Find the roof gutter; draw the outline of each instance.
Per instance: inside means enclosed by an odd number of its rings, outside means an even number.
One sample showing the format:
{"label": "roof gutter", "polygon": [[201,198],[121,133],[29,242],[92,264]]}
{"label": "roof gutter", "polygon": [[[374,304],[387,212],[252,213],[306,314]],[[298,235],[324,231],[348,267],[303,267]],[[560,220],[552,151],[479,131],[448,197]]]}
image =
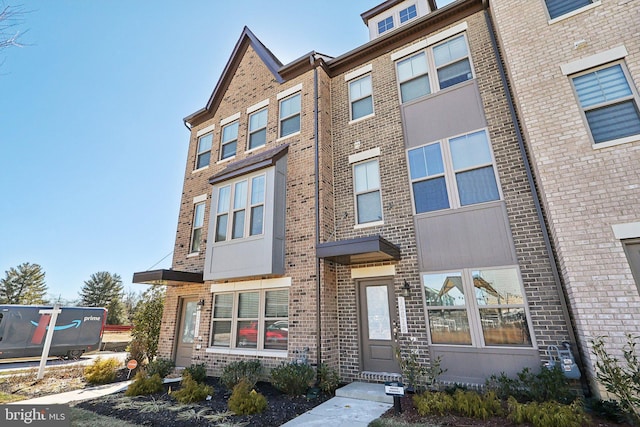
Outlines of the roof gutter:
{"label": "roof gutter", "polygon": [[489,10],[489,0],[482,0],[485,19],[496,60],[502,83],[509,108],[509,112],[514,126],[520,152],[522,157],[535,208],[541,228],[546,250],[548,254],[554,279],[568,331],[571,347],[577,350],[578,357],[576,358],[576,362],[582,373],[580,381],[586,397],[592,395],[586,379],[582,356],[581,347],[577,345],[577,338],[574,331],[574,326],[570,314],[567,301],[559,272],[556,258],[553,251],[549,234],[546,220],[543,213],[537,189],[531,168],[531,162],[525,147],[524,139],[517,114],[510,86],[508,85],[506,73],[498,46],[494,28]]}

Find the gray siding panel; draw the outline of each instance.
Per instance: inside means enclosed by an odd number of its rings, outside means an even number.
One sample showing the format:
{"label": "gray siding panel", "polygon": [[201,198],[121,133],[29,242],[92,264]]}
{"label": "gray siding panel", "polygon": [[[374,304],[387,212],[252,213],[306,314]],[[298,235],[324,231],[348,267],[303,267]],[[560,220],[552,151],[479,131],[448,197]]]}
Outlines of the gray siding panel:
{"label": "gray siding panel", "polygon": [[418,243],[419,264],[421,271],[437,271],[470,267],[510,265],[517,264],[517,260],[507,217],[506,208],[503,202],[494,202],[461,209],[443,211],[438,214],[425,214],[415,216],[415,220]]}
{"label": "gray siding panel", "polygon": [[472,80],[466,83],[458,85],[451,89],[438,92],[415,102],[404,105],[402,107],[406,146],[410,148],[422,145],[426,143],[473,131],[487,126],[482,106],[482,102],[477,85],[476,80]]}

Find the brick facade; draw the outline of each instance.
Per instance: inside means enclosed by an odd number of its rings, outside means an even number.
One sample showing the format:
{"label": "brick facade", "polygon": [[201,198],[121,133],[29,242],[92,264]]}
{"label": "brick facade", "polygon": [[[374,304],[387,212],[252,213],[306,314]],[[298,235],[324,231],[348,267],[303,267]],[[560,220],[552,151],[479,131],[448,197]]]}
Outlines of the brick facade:
{"label": "brick facade", "polygon": [[602,1],[575,15],[549,22],[543,1],[522,2],[513,0],[495,0],[490,3],[531,157],[556,250],[564,284],[574,319],[580,347],[590,379],[594,377],[594,359],[591,353],[591,340],[598,336],[606,336],[612,354],[620,355],[622,345],[626,342],[625,333],[640,333],[640,297],[620,240],[614,234],[612,225],[638,222],[640,207],[640,177],[637,166],[640,160],[640,136],[628,143],[601,148],[593,146],[569,77],[562,74],[561,65],[590,57],[624,45],[628,53],[624,60],[636,88],[640,87],[640,39],[639,35],[640,7],[634,1]]}

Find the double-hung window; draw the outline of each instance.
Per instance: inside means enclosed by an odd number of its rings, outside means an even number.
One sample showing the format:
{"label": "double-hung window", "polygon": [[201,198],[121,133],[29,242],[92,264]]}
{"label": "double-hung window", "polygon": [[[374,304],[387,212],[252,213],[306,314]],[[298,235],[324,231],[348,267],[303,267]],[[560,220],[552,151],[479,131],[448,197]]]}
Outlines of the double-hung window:
{"label": "double-hung window", "polygon": [[479,203],[499,200],[500,196],[492,154],[486,132],[483,130],[435,142],[409,150],[408,154],[410,174],[414,204],[416,214],[455,207],[456,208]]}
{"label": "double-hung window", "polygon": [[417,16],[417,12],[416,5],[412,5],[407,8],[400,10],[399,15],[401,24],[406,22],[416,17]]}
{"label": "double-hung window", "polygon": [[351,120],[354,120],[374,114],[373,113],[372,79],[370,74],[367,75],[359,78],[350,82],[349,85],[349,92],[351,116]]}
{"label": "double-hung window", "polygon": [[213,133],[209,133],[199,137],[198,142],[195,169],[200,169],[205,167],[209,165],[210,161],[211,152],[213,136]]}
{"label": "double-hung window", "polygon": [[220,160],[222,160],[236,156],[237,141],[238,135],[238,121],[236,121],[227,125],[223,126],[222,130],[221,147],[221,151]]}
{"label": "double-hung window", "polygon": [[382,207],[380,187],[379,164],[378,159],[374,159],[359,163],[353,165],[355,196],[356,212],[357,218],[356,220],[357,224],[365,224],[375,222],[382,221]]}
{"label": "double-hung window", "polygon": [[192,225],[191,241],[190,248],[190,253],[196,253],[200,251],[202,234],[204,224],[205,206],[205,202],[201,202],[194,205],[194,213]]}
{"label": "double-hung window", "polygon": [[582,8],[588,6],[594,2],[593,0],[545,0],[545,2],[550,19],[554,19],[558,17],[562,16],[574,11]]}
{"label": "double-hung window", "polygon": [[456,271],[424,274],[422,278],[428,322],[428,327],[432,344],[459,345],[482,347],[487,346],[509,346],[532,347],[532,340],[523,288],[517,267],[492,267],[480,269],[463,269]]}
{"label": "double-hung window", "polygon": [[264,224],[265,180],[265,174],[261,173],[234,182],[219,188],[216,214],[215,235],[215,243],[229,240],[240,239],[250,236],[263,234]]}
{"label": "double-hung window", "polygon": [[401,102],[404,103],[429,94],[438,90],[442,90],[473,78],[472,68],[465,34],[460,34],[396,62],[397,77],[400,89]]}
{"label": "double-hung window", "polygon": [[226,293],[219,293],[214,295],[214,301],[212,327],[210,346],[241,349],[287,350],[288,342],[288,309],[289,297],[287,289],[268,289],[264,290],[254,290]]}
{"label": "double-hung window", "polygon": [[296,94],[280,100],[280,110],[279,114],[280,124],[280,137],[284,137],[300,131],[301,93]]}
{"label": "double-hung window", "polygon": [[638,95],[630,84],[630,80],[622,62],[618,62],[572,76],[572,82],[594,142],[596,144],[640,134],[640,117]]}
{"label": "double-hung window", "polygon": [[264,146],[266,143],[268,108],[262,109],[249,115],[249,134],[248,149],[250,150],[259,147]]}
{"label": "double-hung window", "polygon": [[394,17],[390,16],[378,22],[378,34],[381,34],[389,30],[393,29],[394,25],[393,18]]}

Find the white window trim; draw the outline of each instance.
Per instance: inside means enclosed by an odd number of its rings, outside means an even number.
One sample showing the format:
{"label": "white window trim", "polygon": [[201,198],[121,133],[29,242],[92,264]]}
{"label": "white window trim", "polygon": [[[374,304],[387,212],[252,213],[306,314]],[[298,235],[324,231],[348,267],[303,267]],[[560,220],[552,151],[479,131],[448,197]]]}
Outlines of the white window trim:
{"label": "white window trim", "polygon": [[[518,265],[507,265],[505,266],[495,266],[471,267],[438,271],[421,272],[420,277],[421,291],[425,316],[425,324],[430,345],[440,347],[475,348],[499,348],[532,349],[537,350],[538,346],[530,314],[529,306],[523,280],[521,271]],[[470,295],[468,292],[468,280],[472,275],[472,271],[479,270],[499,270],[502,269],[516,269],[523,300],[523,304],[506,304],[495,306],[481,306],[484,308],[498,307],[503,308],[517,308],[524,307],[525,314],[532,346],[498,345],[486,345],[482,328],[482,324],[479,311],[480,307],[477,303],[473,287]],[[424,289],[424,275],[455,273],[462,273],[463,279],[463,286],[465,297],[465,306],[446,306],[453,310],[465,311],[469,321],[471,344],[467,345],[463,344],[437,343],[432,343],[431,330],[429,324],[429,310],[439,310],[441,306],[428,306]]]}
{"label": "white window trim", "polygon": [[[398,20],[399,26],[405,25],[410,22],[419,18],[420,17],[417,3],[412,3],[414,4],[407,5],[401,9],[399,9],[397,13],[398,15]],[[404,22],[402,21],[400,13],[405,10],[407,10],[413,6],[414,7],[416,12],[416,16],[409,18],[405,21]]]}
{"label": "white window trim", "polygon": [[303,87],[302,83],[301,83],[277,94],[276,98],[279,102],[282,99],[294,94],[297,92],[301,92]]}
{"label": "white window trim", "polygon": [[619,240],[629,239],[640,238],[640,222],[634,222],[630,223],[612,224],[612,228],[615,238]]}
{"label": "white window trim", "polygon": [[[279,357],[287,357],[288,350],[267,349],[261,348],[253,349],[237,348],[235,340],[237,332],[237,323],[239,320],[237,316],[237,310],[238,294],[245,292],[260,292],[259,311],[257,322],[260,324],[265,322],[265,300],[264,298],[266,291],[275,290],[289,290],[291,283],[291,278],[286,278],[268,279],[238,282],[227,284],[215,284],[211,285],[212,300],[215,305],[215,294],[234,294],[234,303],[231,320],[231,328],[230,347],[219,347],[211,345],[213,329],[213,324],[215,320],[212,306],[210,334],[205,352],[209,353],[228,354],[253,355]],[[289,293],[289,307],[291,300],[291,296]],[[265,346],[260,338],[258,342]]]}
{"label": "white window trim", "polygon": [[[299,91],[295,91],[288,93],[291,91],[286,91],[282,94],[286,93],[288,95],[278,98],[278,129],[277,131],[279,136],[282,130],[282,122],[287,119],[296,116],[292,115],[282,118],[280,114],[281,112],[282,101],[287,98],[292,97],[298,94],[300,95],[300,109],[297,114],[300,118],[299,130],[290,134],[284,136],[280,136],[276,139],[276,143],[286,139],[300,134],[302,126],[302,93]],[[297,87],[291,88],[296,90]],[[297,86],[301,86],[301,84]],[[280,96],[280,94],[277,95]]]}
{"label": "white window trim", "polygon": [[[413,187],[414,180],[412,180],[410,168],[407,166],[408,178],[410,187],[412,207],[414,215],[431,215],[454,210],[466,209],[487,204],[499,202],[504,200],[504,198],[497,168],[497,164],[488,128],[482,128],[452,136],[417,146],[408,148],[405,153],[407,165],[409,165],[409,151],[439,142],[441,146],[441,153],[443,158],[444,174],[445,182],[448,194],[449,208],[416,213],[415,197]],[[468,205],[461,205],[459,193],[456,178],[456,172],[453,167],[453,160],[450,149],[450,140],[459,137],[479,132],[484,130],[491,157],[491,165],[493,169],[498,191],[499,199]],[[486,165],[482,166],[477,165],[466,170],[472,170],[488,166]],[[427,180],[430,178],[426,177],[415,181]]]}
{"label": "white window trim", "polygon": [[196,137],[199,137],[208,133],[214,130],[215,128],[215,124],[213,124],[201,129],[196,132]]}
{"label": "white window trim", "polygon": [[358,153],[350,155],[348,158],[349,164],[355,163],[370,159],[375,157],[379,157],[381,153],[380,146],[375,148]]}
{"label": "white window trim", "polygon": [[[356,222],[354,225],[354,229],[359,229],[377,226],[384,225],[384,207],[382,191],[382,179],[380,171],[380,161],[379,156],[372,156],[359,162],[350,162],[352,170],[353,182],[352,180],[353,189],[354,211],[354,217],[356,218]],[[380,202],[380,213],[382,217],[380,220],[363,223],[359,223],[358,210],[358,194],[355,188],[355,167],[359,164],[369,162],[373,160],[377,161],[378,165],[378,177],[379,187],[375,190],[365,192],[370,194],[374,191],[378,191]]]}
{"label": "white window trim", "polygon": [[[551,25],[569,18],[574,16],[592,9],[601,5],[601,1],[598,0],[590,4],[557,17],[553,19],[548,19],[548,25]],[[546,12],[548,17],[549,17],[548,11],[546,5],[546,3],[542,0],[543,6]]]}
{"label": "white window trim", "polygon": [[[350,120],[347,124],[352,124],[375,116],[375,112],[373,96],[373,79],[371,74],[367,74],[371,79],[371,94],[365,97],[360,98],[356,100],[351,100],[351,85],[352,81],[347,82],[348,87],[349,107],[349,114]],[[352,106],[355,101],[366,99],[367,97],[371,97],[372,105],[372,111],[371,113],[355,119],[352,118],[353,112]],[[366,74],[353,79],[352,80],[356,81],[367,76]]]}
{"label": "white window trim", "polygon": [[196,204],[207,200],[207,194],[203,194],[198,196],[197,196],[193,198],[193,204]]}
{"label": "white window trim", "polygon": [[438,43],[467,30],[469,25],[464,20],[463,22],[431,36],[427,37],[427,38],[409,46],[391,54],[390,56],[392,61],[396,61],[428,47]]}
{"label": "white window trim", "polygon": [[622,59],[629,55],[625,45],[621,45],[614,48],[583,58],[564,64],[560,65],[562,74],[566,76],[574,74],[611,62]]}
{"label": "white window trim", "polygon": [[[208,151],[209,153],[209,162],[210,164],[213,152],[214,136],[212,130],[214,129],[210,129],[210,131],[202,133],[196,136],[196,147],[195,162],[194,166],[197,166],[198,161],[201,154],[207,152],[198,152],[201,138],[207,134],[211,134],[211,146]],[[199,168],[193,169],[191,173],[196,173],[209,168],[209,164]],[[213,128],[213,125],[208,127],[209,128]]]}
{"label": "white window trim", "polygon": [[228,117],[221,120],[220,125],[220,126],[224,126],[233,122],[240,119],[240,112],[238,112]]}
{"label": "white window trim", "polygon": [[[223,125],[221,122],[220,141],[220,149],[218,162],[227,160],[235,158],[237,154],[238,148],[238,144],[240,131],[240,127],[238,118],[234,115],[229,118],[236,118],[230,121],[226,121]],[[225,127],[226,127],[238,122],[237,128],[237,132],[235,138],[226,142],[223,140]],[[234,140],[236,144],[236,148],[235,153],[231,156],[225,158],[221,158],[223,154],[223,147],[233,142]],[[237,115],[239,118],[239,113]]]}
{"label": "white window trim", "polygon": [[[200,247],[198,251],[192,251],[193,246],[194,242],[194,235],[196,230],[195,223],[196,214],[197,206],[202,205],[203,207],[203,223],[201,227],[198,228],[202,230],[200,237],[201,240],[207,236],[203,233],[205,230],[204,223],[206,216],[206,204],[207,196],[208,195],[204,194],[199,196],[194,197],[193,202],[193,210],[192,217],[191,230],[189,242],[189,252],[186,257],[198,256],[201,251]],[[202,245],[202,240],[199,244]]]}
{"label": "white window trim", "polygon": [[369,65],[364,66],[349,73],[345,74],[344,79],[345,77],[345,82],[355,79],[368,73],[372,71],[372,64],[367,64]]}
{"label": "white window trim", "polygon": [[[266,136],[266,132],[268,128],[269,123],[268,122],[268,109],[264,110],[268,105],[268,101],[267,104],[260,106],[260,108],[252,110],[248,115],[247,122],[247,133],[246,148],[245,153],[249,153],[260,149],[266,146],[267,141]],[[263,110],[267,111],[267,123],[263,128],[259,128],[258,130],[265,129],[265,143],[261,145],[257,146],[253,148],[249,148],[252,133],[256,133],[256,130],[252,131],[250,128],[251,124],[251,116]],[[255,105],[260,105],[259,103]]]}
{"label": "white window trim", "polygon": [[354,226],[354,230],[355,230],[372,227],[384,225],[385,224],[384,220],[379,220],[379,221],[363,223],[361,224],[355,224]]}
{"label": "white window trim", "polygon": [[250,114],[259,110],[269,105],[269,100],[268,98],[264,100],[247,108],[247,114]]}

